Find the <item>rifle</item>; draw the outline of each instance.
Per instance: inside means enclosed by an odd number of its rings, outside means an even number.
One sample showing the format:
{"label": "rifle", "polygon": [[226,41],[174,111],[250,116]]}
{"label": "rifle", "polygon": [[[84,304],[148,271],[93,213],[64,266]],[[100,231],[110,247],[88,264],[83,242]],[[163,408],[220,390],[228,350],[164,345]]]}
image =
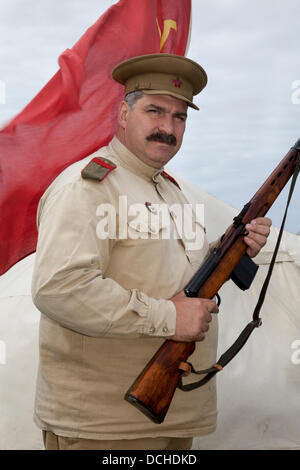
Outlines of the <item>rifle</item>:
{"label": "rifle", "polygon": [[[233,358],[245,343],[253,330],[261,324],[261,320],[258,315],[263,302],[279,246],[289,203],[300,167],[300,139],[299,139],[252,198],[243,208],[239,215],[234,218],[232,226],[228,228],[220,244],[210,255],[193,277],[185,288],[185,294],[190,297],[196,297],[210,299],[217,295],[220,288],[230,277],[233,271],[244,255],[247,247],[243,239],[245,234],[245,225],[258,217],[263,217],[268,211],[293,174],[293,178],[285,214],[268,274],[253,316],[253,321],[247,325],[238,339],[221,357],[218,362],[210,368],[203,371],[195,371],[192,365],[186,361],[195,349],[195,342],[182,342],[170,340],[165,341],[140,374],[125,395],[125,399],[143,413],[154,422],[159,424],[163,422],[177,386],[184,391],[188,391],[203,385],[209,380]],[[187,385],[182,385],[182,377],[190,372],[207,375],[201,380]]]}

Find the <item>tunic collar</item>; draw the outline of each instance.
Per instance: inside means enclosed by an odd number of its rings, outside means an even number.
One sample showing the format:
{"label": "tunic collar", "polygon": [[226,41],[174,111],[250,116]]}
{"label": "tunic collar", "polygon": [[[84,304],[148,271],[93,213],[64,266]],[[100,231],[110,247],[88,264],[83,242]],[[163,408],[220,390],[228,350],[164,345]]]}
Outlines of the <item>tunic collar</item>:
{"label": "tunic collar", "polygon": [[147,180],[151,180],[155,181],[158,175],[160,175],[164,170],[164,168],[156,169],[148,165],[143,162],[124,145],[120,141],[116,136],[112,140],[109,145],[109,149],[116,158],[121,165],[126,168],[133,173]]}

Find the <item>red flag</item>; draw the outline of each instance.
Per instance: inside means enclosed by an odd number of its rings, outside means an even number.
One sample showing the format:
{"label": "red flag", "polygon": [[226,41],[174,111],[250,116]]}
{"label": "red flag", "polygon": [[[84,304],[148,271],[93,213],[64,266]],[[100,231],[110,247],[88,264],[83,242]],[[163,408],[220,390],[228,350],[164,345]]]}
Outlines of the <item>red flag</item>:
{"label": "red flag", "polygon": [[142,54],[162,52],[184,55],[186,50],[190,23],[191,0],[121,0],[109,9],[85,33],[75,45],[61,54],[58,61],[60,69],[30,103],[0,133],[0,212],[1,216],[0,231],[0,274],[4,273],[15,263],[36,250],[37,233],[35,220],[38,201],[45,190],[53,180],[64,168],[88,155],[109,142],[116,131],[117,104],[122,97],[122,87],[111,79],[111,71],[116,64],[128,58]]}

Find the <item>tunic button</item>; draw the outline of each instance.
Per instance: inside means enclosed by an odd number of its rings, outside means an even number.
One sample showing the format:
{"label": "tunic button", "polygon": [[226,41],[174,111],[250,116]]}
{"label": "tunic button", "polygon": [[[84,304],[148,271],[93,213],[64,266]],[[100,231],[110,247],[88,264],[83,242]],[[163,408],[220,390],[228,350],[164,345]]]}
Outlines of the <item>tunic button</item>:
{"label": "tunic button", "polygon": [[157,208],[152,205],[151,202],[145,202],[145,205],[150,212],[154,214],[157,214]]}
{"label": "tunic button", "polygon": [[149,331],[152,335],[155,331],[155,328],[153,327],[151,327]]}
{"label": "tunic button", "polygon": [[166,333],[168,332],[168,328],[166,326],[163,328],[163,332]]}

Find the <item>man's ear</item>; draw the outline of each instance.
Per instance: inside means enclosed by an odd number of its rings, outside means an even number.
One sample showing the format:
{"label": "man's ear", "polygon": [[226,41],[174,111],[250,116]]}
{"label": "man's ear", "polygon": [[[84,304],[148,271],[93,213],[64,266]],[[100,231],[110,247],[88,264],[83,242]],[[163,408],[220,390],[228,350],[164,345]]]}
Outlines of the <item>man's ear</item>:
{"label": "man's ear", "polygon": [[119,106],[118,117],[119,126],[121,126],[124,130],[126,126],[127,125],[128,117],[130,112],[130,108],[127,102],[126,101],[122,101]]}

